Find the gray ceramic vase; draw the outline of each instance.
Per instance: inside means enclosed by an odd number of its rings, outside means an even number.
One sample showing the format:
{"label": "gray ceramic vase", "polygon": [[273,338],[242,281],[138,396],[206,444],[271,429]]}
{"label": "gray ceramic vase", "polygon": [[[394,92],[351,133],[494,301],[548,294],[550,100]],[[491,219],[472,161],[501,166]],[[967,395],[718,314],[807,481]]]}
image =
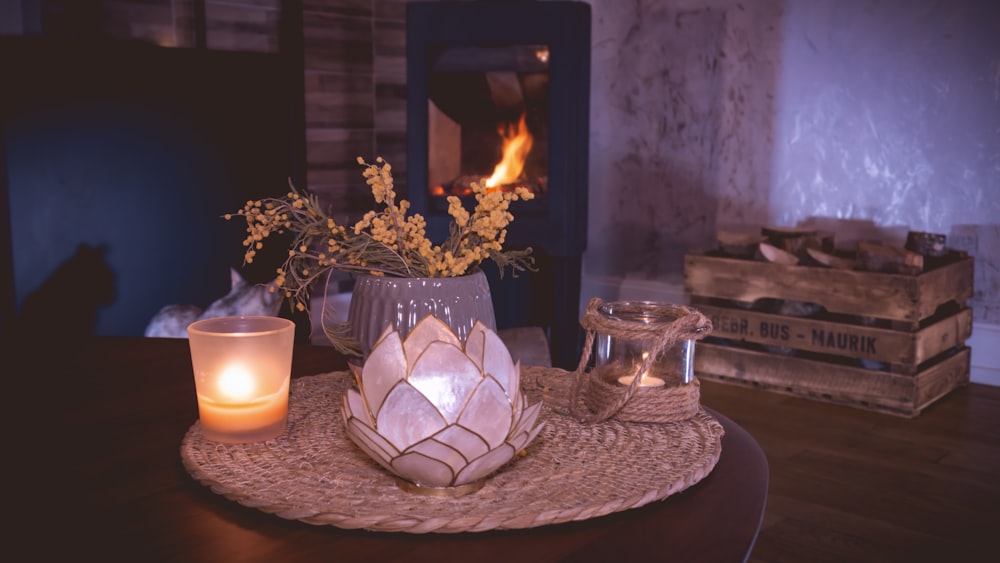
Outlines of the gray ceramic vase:
{"label": "gray ceramic vase", "polygon": [[476,320],[481,320],[490,330],[496,331],[496,321],[489,284],[485,275],[480,269],[471,274],[457,277],[433,278],[404,278],[361,275],[356,279],[348,312],[348,319],[353,335],[360,343],[365,358],[386,327],[391,324],[400,332],[401,338],[405,338],[411,328],[428,314],[433,314],[450,326],[461,340],[465,341]]}

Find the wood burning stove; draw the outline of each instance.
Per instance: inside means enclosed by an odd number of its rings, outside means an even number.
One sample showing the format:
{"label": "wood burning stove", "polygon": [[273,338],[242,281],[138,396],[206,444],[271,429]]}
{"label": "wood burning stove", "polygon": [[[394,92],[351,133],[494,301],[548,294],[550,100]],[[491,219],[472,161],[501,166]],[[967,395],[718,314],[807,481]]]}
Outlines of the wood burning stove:
{"label": "wood burning stove", "polygon": [[537,324],[547,328],[554,365],[570,369],[575,367],[580,355],[579,306],[581,257],[586,245],[589,120],[590,41],[590,5],[574,1],[442,2],[407,3],[407,192],[414,211],[426,217],[431,238],[443,241],[449,226],[446,196],[469,197],[469,183],[476,181],[498,189],[529,188],[537,197],[511,205],[515,218],[507,237],[508,247],[533,247],[540,272],[502,279],[488,270],[496,304],[498,328]]}

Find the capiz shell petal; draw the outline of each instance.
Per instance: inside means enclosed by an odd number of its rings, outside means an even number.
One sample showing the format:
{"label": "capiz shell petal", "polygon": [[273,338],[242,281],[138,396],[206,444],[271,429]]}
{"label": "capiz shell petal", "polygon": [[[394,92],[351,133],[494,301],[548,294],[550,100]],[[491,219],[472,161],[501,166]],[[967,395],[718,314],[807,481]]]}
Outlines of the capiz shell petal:
{"label": "capiz shell petal", "polygon": [[398,332],[395,328],[392,323],[386,323],[385,327],[372,346],[373,349],[378,343],[382,341],[386,336],[395,332],[398,334]]}
{"label": "capiz shell petal", "polygon": [[486,372],[483,368],[483,358],[486,340],[486,327],[481,322],[477,321],[467,336],[464,350],[466,354],[479,370]]}
{"label": "capiz shell petal", "polygon": [[428,401],[425,396],[404,382],[395,387],[388,396],[376,419],[376,428],[379,433],[393,444],[400,451],[442,430],[447,424],[435,406]]}
{"label": "capiz shell petal", "polygon": [[353,442],[370,457],[388,470],[392,471],[391,461],[399,454],[394,452],[394,448],[387,442],[376,432],[360,423],[357,418],[351,418],[346,425],[347,433],[352,442]]}
{"label": "capiz shell petal", "polygon": [[496,449],[492,450],[483,456],[472,461],[461,471],[455,480],[457,485],[468,483],[486,477],[498,469],[513,458],[516,452],[511,445],[505,443]]}
{"label": "capiz shell petal", "polygon": [[485,378],[476,390],[458,420],[458,424],[483,437],[492,449],[504,442],[512,427],[512,413],[510,401],[505,392],[493,378]]}
{"label": "capiz shell petal", "polygon": [[406,453],[418,453],[445,463],[452,469],[452,473],[455,474],[467,464],[467,460],[462,453],[447,443],[439,440],[435,436],[422,441],[410,448]]}
{"label": "capiz shell petal", "polygon": [[466,460],[473,459],[482,456],[490,449],[483,437],[469,430],[457,425],[452,425],[433,437],[435,439],[445,443],[459,451]]}
{"label": "capiz shell petal", "polygon": [[[513,419],[516,421],[521,419],[522,415],[522,411],[526,408],[527,400],[524,394],[520,392],[518,387],[518,392],[512,396],[513,414]],[[517,361],[516,368],[520,374],[520,361]],[[520,385],[519,381],[517,385]]]}
{"label": "capiz shell petal", "polygon": [[458,419],[468,400],[482,379],[482,375],[460,348],[445,342],[436,341],[430,343],[412,366],[408,382],[428,399],[434,405],[449,424]]}
{"label": "capiz shell petal", "polygon": [[361,394],[350,388],[344,396],[344,405],[345,411],[354,417],[358,418],[367,425],[371,427],[375,427],[375,421],[370,411]]}
{"label": "capiz shell petal", "polygon": [[403,351],[403,344],[400,339],[398,332],[394,331],[384,335],[377,345],[372,349],[362,368],[362,377],[361,386],[365,400],[376,417],[385,399],[395,385],[399,382],[405,380],[407,369],[407,363]]}
{"label": "capiz shell petal", "polygon": [[449,466],[443,462],[412,451],[397,458],[392,462],[393,471],[413,482],[422,485],[434,487],[444,487],[453,485],[455,476]]}
{"label": "capiz shell petal", "polygon": [[535,438],[544,425],[544,423],[535,426],[535,423],[541,411],[542,402],[540,402],[525,409],[523,418],[518,421],[514,429],[510,434],[509,441],[518,451],[522,449]]}
{"label": "capiz shell petal", "polygon": [[497,334],[484,328],[483,372],[495,377],[510,398],[516,397],[519,392],[519,370],[516,368],[508,349]]}
{"label": "capiz shell petal", "polygon": [[398,450],[373,429],[366,425],[358,418],[350,414],[346,394],[343,400],[344,408],[342,415],[347,435],[355,444],[376,461],[391,471],[390,461],[399,454]]}
{"label": "capiz shell petal", "polygon": [[433,342],[446,342],[461,350],[462,343],[451,327],[435,316],[427,315],[416,324],[407,335],[404,344],[407,363],[412,367],[416,358]]}

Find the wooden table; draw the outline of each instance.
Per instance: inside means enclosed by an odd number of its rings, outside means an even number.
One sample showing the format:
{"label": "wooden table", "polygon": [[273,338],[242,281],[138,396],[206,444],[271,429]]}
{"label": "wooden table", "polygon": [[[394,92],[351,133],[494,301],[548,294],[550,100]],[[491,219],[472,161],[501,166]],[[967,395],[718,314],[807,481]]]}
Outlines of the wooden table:
{"label": "wooden table", "polygon": [[[335,561],[653,561],[714,562],[745,561],[755,541],[764,512],[768,482],[768,462],[752,436],[723,415],[713,412],[725,427],[722,457],[712,473],[689,490],[643,507],[584,521],[521,530],[452,534],[412,534],[349,530],[291,521],[231,502],[193,480],[181,465],[179,442],[198,416],[187,340],[103,337],[65,345],[20,346],[8,353],[7,383],[19,382],[9,400],[7,471],[9,537],[9,551],[29,553],[35,561],[56,555],[93,556],[103,560],[254,561],[326,560]],[[344,369],[345,360],[330,348],[303,344],[296,347],[292,375],[302,376]]]}

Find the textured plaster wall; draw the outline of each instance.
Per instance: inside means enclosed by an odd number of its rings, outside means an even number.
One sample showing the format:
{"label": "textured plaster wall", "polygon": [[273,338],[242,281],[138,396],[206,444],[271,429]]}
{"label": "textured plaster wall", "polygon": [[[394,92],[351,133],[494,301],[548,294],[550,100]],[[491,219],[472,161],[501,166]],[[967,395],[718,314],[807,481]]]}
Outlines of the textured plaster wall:
{"label": "textured plaster wall", "polygon": [[843,245],[863,236],[901,243],[908,229],[948,233],[950,246],[967,250],[976,257],[975,318],[1000,324],[1000,2],[985,0],[675,0],[590,0],[593,12],[590,210],[590,239],[584,261],[585,276],[666,279],[680,275],[684,253],[712,246],[716,228],[815,225],[833,230]]}

